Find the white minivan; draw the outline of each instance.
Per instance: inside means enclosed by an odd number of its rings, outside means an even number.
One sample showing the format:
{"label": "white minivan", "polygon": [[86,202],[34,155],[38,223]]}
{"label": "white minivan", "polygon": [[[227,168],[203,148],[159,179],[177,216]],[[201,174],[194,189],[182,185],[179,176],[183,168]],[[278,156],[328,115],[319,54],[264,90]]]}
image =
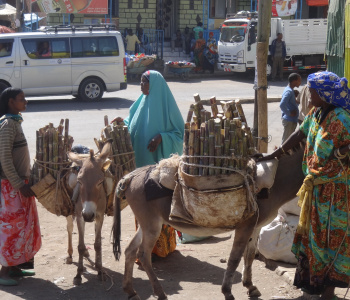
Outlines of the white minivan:
{"label": "white minivan", "polygon": [[62,30],[47,30],[28,33],[0,34],[0,92],[8,87],[22,88],[26,96],[66,95],[71,94],[85,101],[92,101],[101,99],[105,91],[110,92],[128,88],[127,83],[125,53],[122,37],[118,31],[110,30],[96,30],[91,26],[83,32],[74,28]]}

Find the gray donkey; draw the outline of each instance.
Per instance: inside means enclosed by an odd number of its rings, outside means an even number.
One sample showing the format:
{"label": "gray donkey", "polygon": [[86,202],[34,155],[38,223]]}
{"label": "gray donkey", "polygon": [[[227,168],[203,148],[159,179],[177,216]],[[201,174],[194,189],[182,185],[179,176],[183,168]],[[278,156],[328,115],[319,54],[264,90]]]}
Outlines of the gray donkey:
{"label": "gray donkey", "polygon": [[[188,224],[172,222],[169,218],[171,207],[172,197],[165,197],[146,201],[144,187],[144,180],[147,168],[141,168],[134,171],[134,176],[125,192],[125,196],[138,222],[139,227],[135,235],[125,250],[125,270],[123,282],[124,292],[128,294],[128,299],[136,300],[140,299],[132,284],[133,270],[135,259],[138,258],[147,274],[151,283],[154,293],[161,300],[168,299],[152,267],[151,258],[152,250],[160,234],[162,224],[168,224],[180,231],[196,236],[206,236],[218,234],[227,231],[219,228],[206,228]],[[304,179],[301,166],[303,154],[303,147],[296,149],[292,155],[285,155],[280,158],[274,183],[268,194],[267,198],[258,200],[258,212],[254,215],[238,225],[235,229],[234,241],[221,288],[226,300],[234,300],[231,289],[234,274],[243,255],[244,258],[243,284],[248,290],[249,296],[258,298],[261,294],[252,281],[252,264],[255,256],[258,237],[261,227],[272,221],[276,216],[279,208],[285,203],[294,198]],[[113,230],[113,249],[115,257],[119,260],[120,252],[120,212],[117,198],[116,197]],[[227,224],[228,228],[232,224]]]}

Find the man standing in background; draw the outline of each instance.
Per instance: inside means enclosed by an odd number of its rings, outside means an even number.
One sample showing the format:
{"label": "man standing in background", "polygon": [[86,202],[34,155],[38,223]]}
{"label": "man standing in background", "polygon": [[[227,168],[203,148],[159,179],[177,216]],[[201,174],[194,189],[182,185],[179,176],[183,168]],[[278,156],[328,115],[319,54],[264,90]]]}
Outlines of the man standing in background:
{"label": "man standing in background", "polygon": [[283,79],[283,65],[286,55],[286,46],[284,41],[282,41],[283,36],[282,33],[278,33],[276,38],[272,43],[270,47],[270,50],[272,62],[272,73],[271,77],[272,81],[276,81],[275,80],[277,73],[279,73],[279,77],[281,82]]}

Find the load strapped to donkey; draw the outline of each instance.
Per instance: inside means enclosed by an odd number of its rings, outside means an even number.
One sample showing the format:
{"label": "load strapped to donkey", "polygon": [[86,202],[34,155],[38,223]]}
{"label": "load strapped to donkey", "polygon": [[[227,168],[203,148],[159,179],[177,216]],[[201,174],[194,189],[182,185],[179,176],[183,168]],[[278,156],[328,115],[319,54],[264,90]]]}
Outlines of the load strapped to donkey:
{"label": "load strapped to donkey", "polygon": [[[56,129],[52,123],[40,129],[36,132],[37,142],[35,162],[32,171],[33,190],[39,202],[50,212],[59,216],[69,216],[74,214],[74,205],[78,199],[77,176],[80,166],[76,165],[69,160],[67,154],[72,150],[73,138],[69,134],[69,119],[62,120]],[[112,142],[112,152],[110,156],[111,163],[108,169],[104,174],[104,180],[103,185],[107,196],[106,215],[113,216],[114,211],[113,207],[115,188],[118,182],[122,177],[135,169],[135,159],[128,128],[122,124],[113,123],[112,125],[108,124],[108,119],[106,115],[104,119],[105,126],[102,131],[99,139],[94,139],[98,150],[101,151],[106,141]],[[78,153],[81,158],[89,157],[89,153]],[[121,209],[125,208],[127,204],[125,200],[121,205]]]}
{"label": "load strapped to donkey", "polygon": [[[184,151],[181,157],[173,196],[170,220],[184,222],[205,227],[224,228],[233,229],[239,223],[250,217],[257,209],[255,198],[254,178],[256,174],[256,162],[248,157],[256,152],[253,141],[251,132],[248,126],[241,104],[239,100],[220,103],[223,111],[219,111],[216,98],[212,97],[209,101],[201,100],[197,93],[195,97],[196,103],[190,107],[185,126],[184,143]],[[211,106],[211,112],[204,109],[206,104]],[[232,227],[228,228],[226,224],[231,224]]]}

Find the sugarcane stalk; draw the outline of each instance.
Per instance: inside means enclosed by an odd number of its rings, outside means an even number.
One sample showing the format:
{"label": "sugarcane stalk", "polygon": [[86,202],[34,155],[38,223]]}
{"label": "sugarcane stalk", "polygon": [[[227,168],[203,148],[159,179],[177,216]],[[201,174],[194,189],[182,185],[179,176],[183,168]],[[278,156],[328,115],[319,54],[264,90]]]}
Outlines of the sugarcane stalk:
{"label": "sugarcane stalk", "polygon": [[201,119],[201,124],[206,121],[206,110],[205,109],[201,109],[200,113]]}
{"label": "sugarcane stalk", "polygon": [[247,140],[247,136],[245,132],[243,133],[242,142],[242,169],[245,169],[247,164],[248,153]]}
{"label": "sugarcane stalk", "polygon": [[[116,146],[116,154],[121,154],[123,153],[123,149],[121,144],[121,140],[120,134],[118,129],[119,128],[117,127],[121,125],[115,125],[114,127],[113,125],[113,130],[112,132],[115,136]],[[118,160],[118,165],[125,164],[126,160],[125,156],[124,155],[120,155],[119,157],[118,155],[119,162]]]}
{"label": "sugarcane stalk", "polygon": [[68,147],[69,141],[69,119],[65,119],[64,134],[64,145],[63,156],[63,160],[65,163],[68,159],[67,154],[69,150],[68,151],[69,145]]}
{"label": "sugarcane stalk", "polygon": [[[189,142],[190,126],[190,122],[186,122],[185,125],[184,134],[183,151],[184,155],[187,156],[189,155]],[[183,170],[185,173],[189,173],[189,169],[187,164],[184,164],[183,166]],[[185,162],[188,163],[189,161],[189,159],[187,158],[185,158]]]}
{"label": "sugarcane stalk", "polygon": [[210,98],[211,107],[214,119],[215,118],[216,118],[218,113],[218,109],[216,101],[216,97],[214,96]]}
{"label": "sugarcane stalk", "polygon": [[53,167],[53,163],[52,165],[53,159],[53,123],[49,123],[49,130],[48,128],[49,135],[49,139],[48,150],[49,150],[48,154],[49,168],[49,173],[53,176],[54,176]]}
{"label": "sugarcane stalk", "polygon": [[[58,131],[56,131],[53,127],[52,131],[53,135],[53,146],[52,144],[53,150],[53,169],[56,171],[58,171],[59,170],[61,166],[57,164],[58,160]],[[57,178],[57,173],[58,172],[54,172],[55,178],[59,180],[61,178]]]}
{"label": "sugarcane stalk", "polygon": [[[207,121],[204,123],[205,129],[204,143],[203,156],[208,156],[209,154],[209,134],[208,123]],[[208,174],[208,167],[203,167],[202,171],[202,175],[205,176],[209,175]],[[204,166],[208,166],[209,162],[209,159],[207,158],[203,158],[203,164]]]}
{"label": "sugarcane stalk", "polygon": [[222,103],[222,107],[224,115],[227,119],[231,120],[233,118],[233,114],[231,105],[232,101],[228,101],[224,103]]}
{"label": "sugarcane stalk", "polygon": [[[195,131],[194,142],[194,156],[199,156],[200,154],[200,129],[196,129]],[[199,167],[194,167],[194,175],[198,175],[199,173]],[[194,164],[199,164],[199,159],[200,158],[196,157],[194,159]]]}
{"label": "sugarcane stalk", "polygon": [[[133,152],[133,148],[131,140],[131,137],[127,126],[123,126],[125,139],[126,147],[127,151],[129,152]],[[130,162],[129,165],[130,167],[129,172],[130,172],[136,169],[135,161],[135,157],[134,153],[133,153],[129,155]]]}
{"label": "sugarcane stalk", "polygon": [[197,126],[199,129],[201,122],[201,111],[203,108],[203,106],[199,103],[198,102],[194,104],[194,113],[197,119]]}
{"label": "sugarcane stalk", "polygon": [[[121,153],[127,153],[126,145],[123,126],[122,125],[118,125],[118,128],[121,140],[122,151],[124,151]],[[130,166],[128,160],[129,160],[127,155],[123,155],[123,156],[125,159],[125,163],[123,167],[123,170],[129,170],[130,168]]]}
{"label": "sugarcane stalk", "polygon": [[41,128],[39,129],[38,140],[38,150],[37,159],[39,162],[38,169],[38,181],[40,181],[43,177],[43,169],[42,165],[43,157],[43,129]]}
{"label": "sugarcane stalk", "polygon": [[[204,157],[204,150],[205,134],[205,123],[202,123],[200,129],[200,150],[199,154],[200,156],[199,160],[199,164],[203,166],[204,164],[204,160],[203,155]],[[200,167],[198,173],[199,175],[203,175],[203,167]]]}
{"label": "sugarcane stalk", "polygon": [[239,118],[239,115],[235,102],[233,101],[232,100],[230,104],[233,116],[233,118]]}
{"label": "sugarcane stalk", "polygon": [[[194,153],[194,143],[196,127],[194,123],[195,122],[192,122],[189,134],[189,154],[190,158],[189,159],[189,163],[192,164],[194,163],[194,157],[193,159]],[[194,168],[193,166],[189,166],[189,173],[190,175],[194,175]]]}
{"label": "sugarcane stalk", "polygon": [[[233,120],[231,120],[230,123],[230,130],[229,132],[230,142],[229,146],[230,156],[235,156],[236,138],[236,122]],[[230,159],[229,162],[229,167],[233,169],[236,167],[236,163],[234,159]]]}
{"label": "sugarcane stalk", "polygon": [[246,118],[241,104],[240,101],[241,100],[235,100],[235,104],[239,114],[240,120],[241,118],[241,121],[247,124]]}
{"label": "sugarcane stalk", "polygon": [[199,103],[201,99],[200,98],[199,94],[197,93],[193,95],[194,97],[194,99],[197,104],[198,101]]}
{"label": "sugarcane stalk", "polygon": [[[208,120],[209,139],[209,167],[212,166],[214,166],[215,146],[215,123],[214,119],[210,119],[211,120]],[[215,174],[215,170],[213,168],[209,168],[209,175],[213,175]]]}
{"label": "sugarcane stalk", "polygon": [[205,121],[209,121],[207,120],[211,119],[211,112],[207,111],[206,112],[205,117]]}
{"label": "sugarcane stalk", "polygon": [[194,110],[194,106],[195,105],[191,104],[187,115],[187,120],[185,121],[190,123],[192,120],[192,118]]}
{"label": "sugarcane stalk", "polygon": [[105,127],[109,125],[108,118],[108,117],[106,114],[104,117],[104,125]]}
{"label": "sugarcane stalk", "polygon": [[72,148],[72,146],[74,142],[74,138],[73,137],[69,135],[68,140],[68,152],[70,152]]}

